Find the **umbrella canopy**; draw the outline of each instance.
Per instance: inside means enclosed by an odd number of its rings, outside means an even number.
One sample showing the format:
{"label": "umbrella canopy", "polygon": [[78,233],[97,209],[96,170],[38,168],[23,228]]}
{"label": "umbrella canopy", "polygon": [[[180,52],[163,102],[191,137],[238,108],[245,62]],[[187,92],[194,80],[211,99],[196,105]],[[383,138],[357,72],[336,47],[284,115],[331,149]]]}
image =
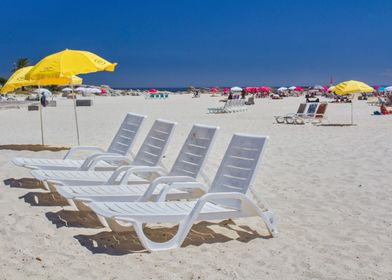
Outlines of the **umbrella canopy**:
{"label": "umbrella canopy", "polygon": [[157,91],[157,90],[153,88],[154,89],[149,89],[149,92],[152,93],[156,93]]}
{"label": "umbrella canopy", "polygon": [[218,89],[216,88],[211,88],[210,91],[213,92],[218,92]]}
{"label": "umbrella canopy", "polygon": [[62,77],[70,77],[74,75],[102,71],[114,71],[117,64],[108,62],[108,61],[88,51],[72,50],[66,50],[50,55],[44,58],[39,62],[26,74],[26,78],[34,80]]}
{"label": "umbrella canopy", "polygon": [[328,88],[328,91],[333,92],[335,90],[335,86],[332,86]]}
{"label": "umbrella canopy", "polygon": [[8,80],[1,90],[1,93],[5,93],[14,91],[18,88],[25,86],[51,85],[64,85],[72,83],[75,84],[80,84],[83,82],[82,78],[75,76],[71,76],[71,78],[65,77],[51,78],[47,78],[39,80],[30,80],[26,77],[27,73],[35,66],[29,66],[20,69],[14,72]]}
{"label": "umbrella canopy", "polygon": [[289,89],[286,87],[281,87],[276,90],[280,91],[284,91]]}
{"label": "umbrella canopy", "polygon": [[296,90],[297,87],[296,86],[292,86],[287,89],[291,90]]}
{"label": "umbrella canopy", "polygon": [[225,88],[224,87],[223,92],[225,92],[225,93],[230,91],[230,88]]}
{"label": "umbrella canopy", "polygon": [[270,92],[271,90],[271,88],[269,87],[264,86],[260,87],[257,89],[261,92]]}
{"label": "umbrella canopy", "polygon": [[97,88],[87,88],[87,92],[91,94],[99,94],[101,93],[101,89]]}
{"label": "umbrella canopy", "polygon": [[298,86],[294,88],[296,89],[294,90],[298,91],[302,91],[303,89],[303,88]]}
{"label": "umbrella canopy", "polygon": [[43,95],[46,97],[48,97],[52,96],[51,90],[50,92],[48,89],[42,88],[38,88],[40,89],[36,89],[32,92],[39,94],[40,96]]}
{"label": "umbrella canopy", "polygon": [[326,93],[328,90],[328,86],[323,86],[323,89]]}
{"label": "umbrella canopy", "polygon": [[238,87],[232,87],[230,90],[235,92],[242,91],[242,88]]}
{"label": "umbrella canopy", "polygon": [[380,87],[381,86],[377,85],[373,87],[375,90],[379,89]]}
{"label": "umbrella canopy", "polygon": [[65,87],[67,88],[64,88],[60,91],[66,92],[70,92],[73,90],[69,87]]}
{"label": "umbrella canopy", "polygon": [[385,90],[385,91],[392,92],[392,86],[388,86],[390,87],[386,87]]}
{"label": "umbrella canopy", "polygon": [[374,90],[373,88],[366,84],[362,82],[353,80],[349,80],[351,81],[346,81],[339,84],[335,86],[334,92],[337,94],[342,95],[355,93],[360,92],[373,92]]}
{"label": "umbrella canopy", "polygon": [[320,85],[316,85],[312,87],[314,88],[312,89],[323,90],[324,90],[324,87]]}
{"label": "umbrella canopy", "polygon": [[385,91],[386,88],[382,86],[381,85],[378,89],[378,91]]}

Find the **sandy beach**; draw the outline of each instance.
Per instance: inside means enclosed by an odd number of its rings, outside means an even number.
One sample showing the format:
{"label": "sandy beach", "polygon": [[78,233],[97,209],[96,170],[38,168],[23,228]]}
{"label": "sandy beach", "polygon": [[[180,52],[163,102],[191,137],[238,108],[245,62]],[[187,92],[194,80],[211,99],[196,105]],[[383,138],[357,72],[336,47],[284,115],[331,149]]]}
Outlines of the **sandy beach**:
{"label": "sandy beach", "polygon": [[[93,97],[93,107],[78,107],[81,144],[106,148],[127,112],[134,112],[148,116],[132,151],[137,150],[154,120],[160,118],[179,122],[163,162],[165,166],[171,166],[193,123],[219,125],[220,131],[204,170],[209,178],[213,178],[233,133],[243,132],[270,136],[270,140],[255,182],[255,190],[264,198],[276,215],[279,236],[271,239],[266,228],[259,218],[250,218],[226,221],[209,221],[196,224],[182,247],[174,250],[150,253],[145,251],[134,233],[116,234],[101,226],[94,215],[78,213],[56,194],[47,193],[37,181],[33,180],[29,170],[15,166],[9,161],[15,157],[60,158],[67,152],[12,150],[1,148],[10,144],[41,144],[39,112],[28,112],[27,108],[0,110],[0,219],[0,279],[245,279],[392,279],[392,212],[391,171],[392,137],[391,128],[392,116],[375,116],[371,114],[379,108],[370,106],[364,101],[354,101],[354,119],[357,126],[345,127],[325,127],[310,125],[276,125],[273,116],[297,111],[299,102],[304,102],[304,97],[289,97],[282,100],[260,99],[246,111],[233,114],[207,114],[207,108],[221,105],[219,99],[205,95],[194,99],[189,95],[174,95],[165,100],[147,100],[143,97]],[[45,143],[56,146],[75,146],[76,140],[72,100],[58,99],[58,106],[44,108]],[[326,123],[350,123],[350,104],[328,104]],[[158,240],[164,240],[177,230],[170,226],[161,230],[147,229]]]}

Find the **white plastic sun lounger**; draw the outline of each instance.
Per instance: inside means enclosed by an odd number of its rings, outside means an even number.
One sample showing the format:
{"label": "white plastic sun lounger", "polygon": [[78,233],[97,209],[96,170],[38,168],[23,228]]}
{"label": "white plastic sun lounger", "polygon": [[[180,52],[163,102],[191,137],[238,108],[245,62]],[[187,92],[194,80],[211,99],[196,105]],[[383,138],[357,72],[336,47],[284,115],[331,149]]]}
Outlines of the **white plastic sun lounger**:
{"label": "white plastic sun lounger", "polygon": [[[173,185],[179,182],[197,182],[196,180],[203,168],[206,159],[214,142],[219,127],[194,124],[170,172],[165,176],[158,177],[149,185],[128,185],[127,183],[118,185],[70,186],[56,186],[57,192],[68,200],[70,204],[76,206],[80,211],[89,210],[84,202],[99,201],[147,201],[158,195],[165,185]],[[167,194],[171,199],[177,199],[193,197],[198,197],[208,190],[202,188],[202,191],[193,189],[189,192],[185,190],[173,190]],[[128,176],[140,168],[127,169]],[[145,171],[149,168],[142,168]],[[164,172],[159,173],[164,174]]]}
{"label": "white plastic sun lounger", "polygon": [[[96,157],[92,160],[84,164],[83,171],[55,170],[32,170],[31,173],[36,179],[43,181],[46,187],[51,190],[54,190],[54,185],[96,185],[109,183],[112,184],[117,184],[116,179],[120,178],[125,171],[131,167],[144,167],[155,168],[161,171],[162,167],[158,167],[165,152],[174,130],[176,123],[169,121],[157,119],[154,123],[133,161],[126,156],[110,155],[101,155]],[[95,168],[99,162],[110,160],[122,161],[128,164],[125,169],[122,165],[113,171],[96,171]],[[152,171],[148,174],[143,174],[139,172],[137,177],[133,176],[132,180],[145,183],[148,182],[148,177]]]}
{"label": "white plastic sun lounger", "polygon": [[[32,169],[59,170],[78,170],[86,160],[93,159],[96,155],[109,154],[125,156],[130,152],[135,139],[146,116],[136,114],[132,113],[128,113],[122,123],[120,127],[107,150],[106,151],[98,147],[88,146],[78,146],[70,149],[63,159],[50,159],[28,158],[14,158],[12,161],[15,165]],[[115,166],[111,162],[105,161],[101,161],[98,166],[99,168],[106,169],[115,169]],[[85,159],[72,159],[73,156],[81,151],[86,152],[86,151],[90,152],[90,156]]]}
{"label": "white plastic sun lounger", "polygon": [[[277,234],[273,213],[264,205],[262,210],[245,195],[252,182],[268,137],[240,134],[235,134],[218,170],[209,192],[196,201],[174,201],[164,202],[165,197],[160,197],[160,201],[156,202],[93,202],[88,205],[95,212],[103,223],[115,231],[129,231],[133,226],[143,246],[150,251],[156,251],[177,248],[183,243],[194,222],[207,220],[240,218],[241,217],[260,216],[273,237]],[[177,232],[168,242],[157,243],[149,239],[143,232],[143,226],[147,223],[173,223],[180,224]],[[190,188],[190,184],[185,184],[184,188]]]}

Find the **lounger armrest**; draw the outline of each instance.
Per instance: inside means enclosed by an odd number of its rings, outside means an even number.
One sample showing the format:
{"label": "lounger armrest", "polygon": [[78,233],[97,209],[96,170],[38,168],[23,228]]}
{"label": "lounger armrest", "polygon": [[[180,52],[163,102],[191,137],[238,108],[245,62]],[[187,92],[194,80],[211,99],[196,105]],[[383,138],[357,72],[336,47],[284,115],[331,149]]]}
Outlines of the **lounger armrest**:
{"label": "lounger armrest", "polygon": [[164,187],[158,195],[156,199],[156,201],[165,201],[166,197],[170,190],[175,189],[190,191],[193,190],[198,190],[202,192],[202,194],[204,194],[208,192],[208,187],[207,185],[200,182],[176,182],[171,184]]}
{"label": "lounger armrest", "polygon": [[124,162],[129,165],[132,161],[128,157],[113,153],[105,153],[101,154],[98,154],[91,156],[85,160],[85,161],[81,167],[80,170],[85,171],[90,170],[94,170],[97,164],[101,161],[120,161]]}
{"label": "lounger armrest", "polygon": [[[112,175],[107,182],[107,184],[126,184],[128,181],[129,176],[130,176],[135,173],[140,173],[155,172],[163,175],[167,172],[163,167],[155,166],[138,166],[126,165],[118,168],[116,170]],[[122,173],[123,173],[121,179],[119,178]]]}
{"label": "lounger armrest", "polygon": [[106,151],[101,148],[92,146],[78,146],[70,149],[64,157],[63,159],[71,159],[74,154],[81,151],[88,151],[93,152],[93,151],[101,153],[106,153],[104,152]]}
{"label": "lounger armrest", "polygon": [[[182,185],[181,186],[185,185],[189,183],[196,183],[201,184],[197,182],[195,178],[188,176],[162,176],[157,178],[150,184],[150,185],[144,194],[144,195],[139,198],[138,201],[143,202],[149,201],[155,190],[160,184],[164,184],[166,185],[161,191],[158,196],[158,198],[162,196],[164,201],[167,193],[171,188],[170,186],[171,186],[178,183]],[[156,201],[163,201],[158,199],[157,199]],[[205,186],[203,183],[203,189]]]}

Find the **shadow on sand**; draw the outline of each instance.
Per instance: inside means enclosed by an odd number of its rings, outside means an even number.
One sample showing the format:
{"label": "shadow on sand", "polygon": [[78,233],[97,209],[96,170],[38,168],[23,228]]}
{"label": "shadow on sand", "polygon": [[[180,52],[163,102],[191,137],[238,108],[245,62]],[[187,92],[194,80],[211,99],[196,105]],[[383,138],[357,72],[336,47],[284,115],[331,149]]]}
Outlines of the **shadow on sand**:
{"label": "shadow on sand", "polygon": [[6,150],[21,151],[25,150],[37,152],[42,151],[49,151],[56,152],[71,149],[68,147],[61,147],[51,146],[36,144],[7,144],[5,145],[0,145],[0,150]]}
{"label": "shadow on sand", "polygon": [[33,189],[45,189],[44,184],[40,181],[36,179],[32,178],[22,178],[20,179],[10,178],[3,181],[5,185],[10,187],[13,188]]}
{"label": "shadow on sand", "polygon": [[[197,246],[204,244],[223,243],[235,240],[242,242],[248,242],[253,239],[260,238],[269,239],[270,235],[262,235],[246,226],[239,226],[229,219],[218,223],[206,222],[195,223],[181,247],[186,247],[190,245]],[[122,255],[133,253],[147,252],[140,242],[135,231],[120,233],[109,231],[105,231],[94,235],[79,235],[73,236],[78,240],[81,245],[85,247],[93,253],[97,254]],[[164,242],[171,239],[177,232],[178,226],[172,227],[145,227],[144,231],[147,236],[156,242]]]}
{"label": "shadow on sand", "polygon": [[52,222],[57,228],[64,227],[90,228],[96,229],[103,228],[102,224],[99,221],[98,217],[92,212],[88,212],[84,211],[85,212],[65,210],[61,210],[57,212],[49,212],[45,214],[48,220]]}
{"label": "shadow on sand", "polygon": [[61,206],[59,207],[67,206],[69,205],[67,200],[65,199],[57,193],[39,192],[30,192],[18,198],[23,199],[24,199],[25,202],[30,204],[32,206]]}

